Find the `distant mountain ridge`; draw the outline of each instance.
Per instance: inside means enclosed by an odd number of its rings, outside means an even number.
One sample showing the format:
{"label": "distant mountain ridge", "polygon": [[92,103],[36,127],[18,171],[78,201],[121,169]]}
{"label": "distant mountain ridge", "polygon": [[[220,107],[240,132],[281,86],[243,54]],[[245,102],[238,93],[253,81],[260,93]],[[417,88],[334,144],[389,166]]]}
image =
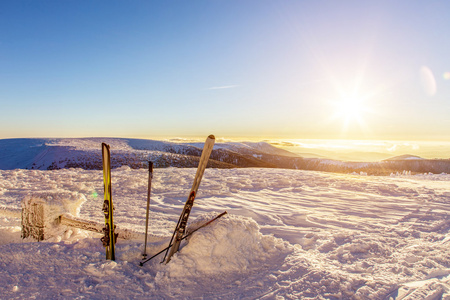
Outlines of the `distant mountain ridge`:
{"label": "distant mountain ridge", "polygon": [[[201,154],[203,143],[183,143],[141,139],[117,138],[32,138],[28,139],[0,139],[0,170],[21,169],[28,169],[47,170],[69,168],[80,168],[90,170],[102,170],[101,143],[105,142],[111,146],[111,164],[113,168],[126,165],[132,168],[146,168],[150,159],[156,168],[169,167],[191,168],[197,167],[199,158]],[[363,172],[372,175],[386,175],[397,172],[410,171],[414,173],[450,173],[450,160],[431,160],[409,155],[404,155],[377,162],[350,162],[334,160],[323,158],[305,158],[291,152],[276,147],[266,142],[226,142],[215,144],[207,167],[216,168],[232,168],[251,167],[296,169],[348,173]]]}
{"label": "distant mountain ridge", "polygon": [[[111,146],[111,163],[113,168],[127,165],[133,168],[141,168],[146,166],[149,160],[153,162],[155,167],[196,167],[202,151],[203,143],[177,143],[153,140],[118,138],[63,138],[59,139],[8,139],[0,140],[0,169],[33,169],[46,170],[67,168],[102,169],[101,154],[101,143],[105,142]],[[264,156],[297,156],[292,153],[275,147],[263,142],[257,143],[247,142],[243,143],[232,142],[228,143],[216,143],[208,167],[223,168],[248,167],[275,167],[277,165],[260,159]]]}

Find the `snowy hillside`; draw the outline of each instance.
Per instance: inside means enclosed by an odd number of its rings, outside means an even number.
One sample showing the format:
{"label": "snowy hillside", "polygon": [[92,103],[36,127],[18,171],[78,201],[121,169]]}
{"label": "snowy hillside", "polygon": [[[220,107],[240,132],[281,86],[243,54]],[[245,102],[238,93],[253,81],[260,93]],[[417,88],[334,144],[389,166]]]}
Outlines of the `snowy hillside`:
{"label": "snowy hillside", "polygon": [[[197,166],[203,143],[198,143],[161,141],[140,139],[108,138],[73,138],[71,139],[6,139],[0,140],[0,170],[25,169],[47,170],[69,168],[81,168],[87,170],[98,170],[102,168],[101,159],[101,143],[105,142],[111,146],[111,155],[113,169],[125,165],[134,169],[147,167],[150,159],[156,168],[173,167],[189,168]],[[450,159],[422,159],[408,155],[400,156],[387,160],[375,162],[353,162],[333,160],[324,158],[304,158],[285,150],[276,147],[266,142],[216,142],[209,162],[208,167],[219,168],[254,167],[295,169],[347,173],[366,173],[370,175],[387,175],[398,172],[427,173],[450,173]]]}
{"label": "snowy hillside", "polygon": [[[168,265],[160,264],[161,256],[139,267],[144,240],[118,240],[116,262],[105,260],[100,235],[59,225],[49,232],[44,242],[20,239],[21,221],[5,209],[20,211],[22,198],[31,193],[49,192],[73,195],[65,203],[66,211],[82,219],[103,222],[102,207],[102,171],[77,169],[53,170],[0,170],[0,292],[4,299],[79,299],[83,298],[108,299],[112,289],[115,299],[166,299],[170,298],[209,299],[450,299],[450,175],[380,176],[363,176],[265,168],[225,169],[208,168],[205,173],[191,216],[190,227],[194,227],[226,210],[229,214],[192,235]],[[151,201],[149,254],[156,253],[167,245],[193,180],[195,168],[165,168],[155,170]],[[147,170],[123,167],[112,170],[113,197],[115,206],[115,220],[118,227],[144,232],[147,183]]]}

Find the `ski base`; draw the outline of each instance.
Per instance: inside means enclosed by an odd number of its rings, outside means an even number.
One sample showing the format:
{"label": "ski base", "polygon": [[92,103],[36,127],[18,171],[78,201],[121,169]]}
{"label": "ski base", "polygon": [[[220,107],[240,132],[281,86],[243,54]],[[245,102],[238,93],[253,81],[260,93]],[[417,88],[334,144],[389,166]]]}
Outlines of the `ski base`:
{"label": "ski base", "polygon": [[[206,227],[207,226],[218,219],[228,213],[225,211],[214,218],[205,223],[197,228],[191,231],[180,239],[183,240],[187,238],[194,233],[202,228]],[[140,266],[142,266],[147,262],[159,255],[165,251],[166,251],[171,247],[174,245],[171,242],[168,246],[152,256],[150,258],[146,259],[139,263]]]}

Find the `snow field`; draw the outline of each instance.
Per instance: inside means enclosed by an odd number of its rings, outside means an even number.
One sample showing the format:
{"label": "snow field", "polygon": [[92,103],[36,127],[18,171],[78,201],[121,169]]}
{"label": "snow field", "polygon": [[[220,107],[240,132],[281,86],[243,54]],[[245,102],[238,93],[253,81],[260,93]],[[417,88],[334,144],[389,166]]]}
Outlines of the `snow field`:
{"label": "snow field", "polygon": [[[0,214],[0,291],[7,299],[40,298],[86,298],[106,299],[110,288],[116,286],[115,299],[160,299],[174,297],[216,299],[424,299],[448,299],[450,279],[450,216],[450,175],[404,175],[380,177],[274,169],[206,169],[191,216],[189,225],[192,229],[226,210],[229,214],[193,234],[182,246],[169,264],[160,264],[161,255],[139,268],[144,241],[117,241],[117,262],[107,261],[98,234],[61,226],[53,230],[47,240],[39,243],[20,239],[20,219]],[[103,222],[102,206],[103,188],[101,171],[87,171],[79,169],[48,171],[18,170],[0,171],[0,207],[20,208],[22,199],[30,193],[42,193],[79,195],[67,203],[63,209],[83,219]],[[188,194],[196,169],[154,169],[149,231],[152,235],[147,251],[150,256],[166,247]],[[144,232],[148,171],[122,167],[112,170],[112,192],[115,209],[115,222],[118,227]]]}

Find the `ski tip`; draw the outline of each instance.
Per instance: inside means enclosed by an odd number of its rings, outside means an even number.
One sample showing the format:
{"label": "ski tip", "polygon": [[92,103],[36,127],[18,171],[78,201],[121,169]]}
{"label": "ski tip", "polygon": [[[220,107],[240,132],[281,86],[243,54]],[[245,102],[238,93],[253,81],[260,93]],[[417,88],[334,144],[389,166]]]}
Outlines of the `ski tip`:
{"label": "ski tip", "polygon": [[215,136],[211,134],[211,135],[208,136],[208,139],[215,139]]}

